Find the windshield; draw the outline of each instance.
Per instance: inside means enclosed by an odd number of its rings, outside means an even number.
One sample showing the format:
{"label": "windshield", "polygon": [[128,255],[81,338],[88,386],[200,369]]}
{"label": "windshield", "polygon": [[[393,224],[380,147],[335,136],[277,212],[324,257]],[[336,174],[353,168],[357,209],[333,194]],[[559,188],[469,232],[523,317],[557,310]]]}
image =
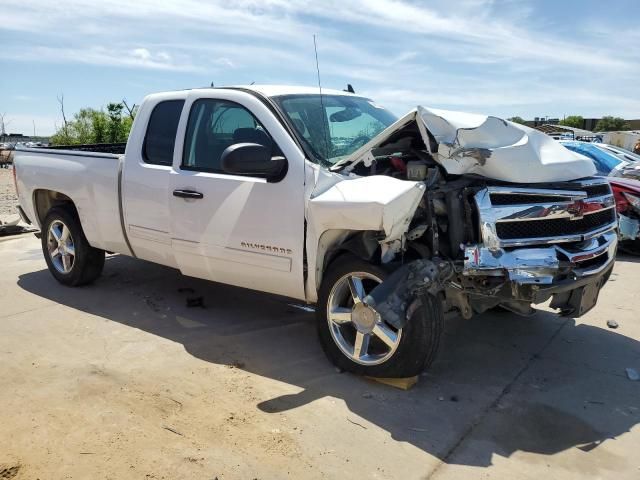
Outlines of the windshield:
{"label": "windshield", "polygon": [[612,148],[611,146],[604,144],[593,144],[598,148],[602,150],[606,151],[615,155],[622,160],[631,163],[640,162],[640,155],[636,154],[620,148]]}
{"label": "windshield", "polygon": [[573,151],[588,157],[592,160],[599,175],[608,175],[623,162],[620,158],[601,149],[591,144],[565,143],[561,143],[567,148]]}
{"label": "windshield", "polygon": [[365,98],[343,95],[328,95],[311,94],[307,95],[290,95],[273,98],[285,113],[299,136],[320,162],[332,165],[361,147],[387,127],[396,121],[396,117],[388,111]]}

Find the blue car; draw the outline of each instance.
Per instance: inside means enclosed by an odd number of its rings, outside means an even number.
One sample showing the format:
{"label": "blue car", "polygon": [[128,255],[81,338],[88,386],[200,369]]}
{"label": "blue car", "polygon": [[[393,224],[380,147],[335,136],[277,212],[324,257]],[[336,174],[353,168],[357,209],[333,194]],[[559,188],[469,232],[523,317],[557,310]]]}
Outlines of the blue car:
{"label": "blue car", "polygon": [[577,141],[559,141],[563,146],[592,160],[597,171],[597,175],[606,176],[631,178],[636,180],[640,179],[640,163],[631,161],[632,156],[636,156],[629,152],[629,156],[622,156],[614,152],[605,144],[601,144]]}

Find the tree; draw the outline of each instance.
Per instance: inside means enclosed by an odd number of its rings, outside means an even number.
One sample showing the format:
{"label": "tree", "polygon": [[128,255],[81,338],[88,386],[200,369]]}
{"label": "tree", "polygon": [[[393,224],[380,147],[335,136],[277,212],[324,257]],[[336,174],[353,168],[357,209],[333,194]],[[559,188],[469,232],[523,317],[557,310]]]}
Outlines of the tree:
{"label": "tree", "polygon": [[122,141],[124,134],[122,122],[122,113],[124,106],[120,103],[109,103],[107,106],[107,111],[109,119],[108,130],[107,128],[108,136],[108,141],[111,143],[116,143]]}
{"label": "tree", "polygon": [[596,126],[595,131],[611,131],[630,130],[630,126],[623,118],[610,116],[603,116],[598,122]]}
{"label": "tree", "polygon": [[584,118],[579,115],[571,115],[564,118],[563,120],[559,121],[559,125],[575,128],[583,129],[584,125]]}
{"label": "tree", "polygon": [[[64,123],[49,140],[52,145],[66,145],[100,143],[115,143],[126,142],[133,122],[130,114],[123,118],[123,105],[119,103],[108,103],[106,113],[103,109],[84,108],[74,114],[71,121],[64,116]],[[61,109],[63,108],[63,101],[60,101]]]}
{"label": "tree", "polygon": [[518,116],[514,116],[510,118],[507,119],[510,121],[515,123],[522,124],[524,125],[526,122],[522,117]]}
{"label": "tree", "polygon": [[107,133],[109,120],[106,115],[103,111],[95,111],[92,117],[93,139],[93,143],[107,143]]}

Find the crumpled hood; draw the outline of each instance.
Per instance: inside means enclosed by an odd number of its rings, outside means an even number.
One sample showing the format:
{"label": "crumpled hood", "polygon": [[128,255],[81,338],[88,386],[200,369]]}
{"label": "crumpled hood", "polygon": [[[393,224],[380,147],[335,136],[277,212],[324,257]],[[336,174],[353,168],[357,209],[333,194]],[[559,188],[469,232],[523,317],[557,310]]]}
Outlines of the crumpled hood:
{"label": "crumpled hood", "polygon": [[344,171],[349,172],[359,162],[368,163],[372,158],[372,150],[380,146],[395,133],[412,121],[416,121],[426,146],[430,147],[429,132],[438,144],[437,152],[431,152],[434,159],[442,165],[450,175],[477,174],[488,178],[517,183],[535,183],[572,180],[596,174],[595,167],[590,160],[567,149],[547,135],[534,129],[492,116],[433,109],[418,106],[355,152],[341,161],[339,165],[346,166]]}

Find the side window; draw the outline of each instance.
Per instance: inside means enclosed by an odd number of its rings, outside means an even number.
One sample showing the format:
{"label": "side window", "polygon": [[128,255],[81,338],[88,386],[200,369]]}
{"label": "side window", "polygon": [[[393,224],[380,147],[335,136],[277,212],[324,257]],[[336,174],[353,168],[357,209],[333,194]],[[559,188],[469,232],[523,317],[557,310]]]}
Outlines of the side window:
{"label": "side window", "polygon": [[231,145],[238,143],[255,143],[263,145],[273,150],[277,148],[269,135],[257,119],[244,107],[236,103],[224,100],[208,99],[202,99],[195,101],[190,111],[185,141],[185,145],[182,162],[182,169],[220,173],[224,173],[221,167],[221,156],[225,149]]}
{"label": "side window", "polygon": [[156,105],[151,113],[143,145],[143,158],[145,163],[161,165],[171,165],[172,163],[178,125],[182,109],[184,104],[184,100],[170,100],[161,102]]}

